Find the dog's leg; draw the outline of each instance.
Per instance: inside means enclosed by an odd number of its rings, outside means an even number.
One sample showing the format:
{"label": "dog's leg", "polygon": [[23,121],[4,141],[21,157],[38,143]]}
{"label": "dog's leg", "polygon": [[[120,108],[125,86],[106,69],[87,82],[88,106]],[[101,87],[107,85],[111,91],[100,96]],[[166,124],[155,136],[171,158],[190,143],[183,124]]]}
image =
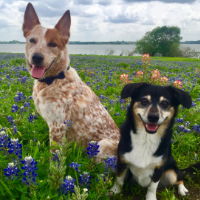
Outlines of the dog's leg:
{"label": "dog's leg", "polygon": [[151,182],[147,190],[146,200],[156,200],[157,199],[156,196],[156,192],[159,181],[157,182],[151,181]]}
{"label": "dog's leg", "polygon": [[[62,139],[64,135],[65,135],[67,130],[65,124],[64,126],[64,122],[63,124],[56,126],[49,126],[50,134],[49,133],[50,137],[50,146],[53,146],[53,141],[56,142],[57,145],[61,145],[62,143]],[[50,149],[50,152],[52,153],[56,150],[54,149]]]}
{"label": "dog's leg", "polygon": [[185,187],[184,185],[182,172],[175,166],[174,165],[174,169],[169,169],[166,171],[164,173],[162,177],[161,181],[163,185],[178,185],[178,192],[181,196],[185,196],[188,191]]}
{"label": "dog's leg", "polygon": [[123,186],[125,177],[126,177],[127,171],[129,169],[125,169],[122,171],[121,172],[117,177],[117,179],[114,185],[110,190],[111,191],[110,195],[113,193],[117,194],[121,192],[121,187]]}
{"label": "dog's leg", "polygon": [[96,161],[99,163],[104,161],[105,156],[113,157],[117,158],[117,157],[118,141],[114,141],[107,139],[102,139],[104,140],[100,140],[98,143],[99,147],[99,151],[101,151],[97,154]]}

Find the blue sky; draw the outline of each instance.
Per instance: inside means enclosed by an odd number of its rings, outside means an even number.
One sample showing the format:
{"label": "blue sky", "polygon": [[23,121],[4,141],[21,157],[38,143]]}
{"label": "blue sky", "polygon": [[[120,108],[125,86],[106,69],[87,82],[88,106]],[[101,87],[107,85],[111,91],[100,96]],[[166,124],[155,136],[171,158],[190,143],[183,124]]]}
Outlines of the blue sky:
{"label": "blue sky", "polygon": [[[49,28],[53,28],[65,11],[69,9],[71,13],[71,41],[114,41],[118,40],[131,41],[135,41],[141,39],[147,31],[149,31],[159,26],[177,26],[181,28],[182,41],[191,40],[200,40],[200,0],[121,0],[44,0],[40,1],[34,0],[30,2],[32,3],[39,17],[42,26]],[[14,40],[25,41],[21,28],[23,21],[23,17],[26,6],[29,1],[21,0],[0,0],[0,40],[5,41]]]}

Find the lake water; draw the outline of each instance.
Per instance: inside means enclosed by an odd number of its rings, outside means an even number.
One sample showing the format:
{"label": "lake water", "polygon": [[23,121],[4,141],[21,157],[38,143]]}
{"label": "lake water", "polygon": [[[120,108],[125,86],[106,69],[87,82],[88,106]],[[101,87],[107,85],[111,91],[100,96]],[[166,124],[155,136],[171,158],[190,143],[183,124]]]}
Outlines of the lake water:
{"label": "lake water", "polygon": [[[125,54],[132,51],[135,49],[135,45],[67,45],[68,50],[69,54],[77,54],[96,55],[108,55],[109,51],[112,50],[114,51],[113,55],[120,55],[123,51]],[[25,53],[25,44],[0,44],[0,52],[15,53]],[[189,47],[197,51],[198,52],[200,52],[200,44],[181,44],[181,46],[185,47]],[[133,54],[136,55],[138,54]]]}

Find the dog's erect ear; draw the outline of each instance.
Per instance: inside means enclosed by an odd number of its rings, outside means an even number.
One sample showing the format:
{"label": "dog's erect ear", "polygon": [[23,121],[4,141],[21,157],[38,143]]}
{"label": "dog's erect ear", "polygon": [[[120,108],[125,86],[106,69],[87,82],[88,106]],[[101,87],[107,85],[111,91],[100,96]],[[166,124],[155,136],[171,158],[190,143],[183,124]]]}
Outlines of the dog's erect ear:
{"label": "dog's erect ear", "polygon": [[71,21],[70,12],[71,11],[67,10],[56,25],[55,27],[58,31],[61,37],[65,39],[66,43],[68,42],[70,35],[70,29]]}
{"label": "dog's erect ear", "polygon": [[136,96],[140,88],[141,89],[144,87],[150,85],[146,83],[141,82],[143,83],[132,83],[125,85],[121,93],[121,98],[124,99],[129,97]]}
{"label": "dog's erect ear", "polygon": [[189,94],[186,92],[180,89],[176,88],[172,86],[169,86],[169,89],[173,92],[174,96],[178,102],[178,104],[180,104],[184,106],[184,107],[188,109],[190,108],[192,104],[192,100]]}
{"label": "dog's erect ear", "polygon": [[32,4],[30,3],[28,3],[28,4],[25,11],[24,17],[24,21],[22,29],[24,34],[24,37],[26,37],[29,32],[37,25],[40,24],[38,17]]}

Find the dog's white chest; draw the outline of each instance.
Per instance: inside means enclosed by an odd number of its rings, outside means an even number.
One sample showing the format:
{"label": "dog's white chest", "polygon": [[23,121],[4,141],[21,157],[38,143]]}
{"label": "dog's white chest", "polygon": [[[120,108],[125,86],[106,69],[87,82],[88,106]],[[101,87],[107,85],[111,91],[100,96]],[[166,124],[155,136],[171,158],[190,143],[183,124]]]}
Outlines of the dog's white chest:
{"label": "dog's white chest", "polygon": [[156,151],[160,143],[160,137],[155,134],[149,134],[142,132],[139,133],[141,134],[135,134],[131,131],[131,137],[132,147],[133,147],[132,151],[125,154],[124,153],[124,157],[130,169],[138,183],[143,186],[147,186],[150,182],[150,178],[153,174],[155,167],[160,165],[162,162],[162,156],[156,157],[152,155],[156,152]]}

